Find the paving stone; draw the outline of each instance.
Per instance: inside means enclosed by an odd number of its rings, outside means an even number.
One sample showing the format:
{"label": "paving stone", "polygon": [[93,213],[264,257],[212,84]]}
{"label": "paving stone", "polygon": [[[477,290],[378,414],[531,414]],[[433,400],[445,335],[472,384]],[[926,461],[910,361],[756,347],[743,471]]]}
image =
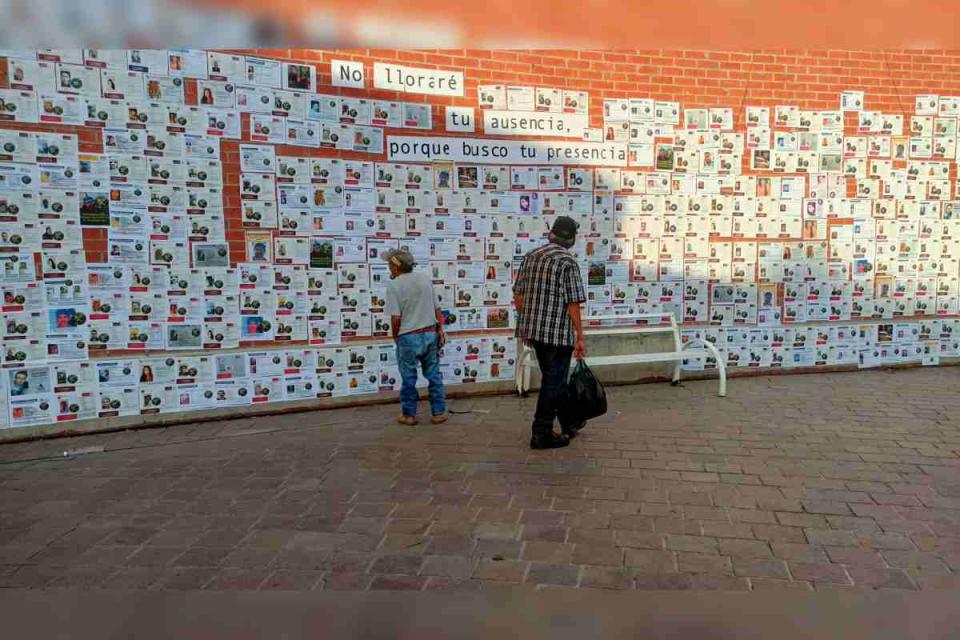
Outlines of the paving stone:
{"label": "paving stone", "polygon": [[690,590],[694,588],[692,580],[692,574],[656,574],[638,573],[633,576],[634,588],[638,590],[654,590],[658,591],[671,590]]}
{"label": "paving stone", "polygon": [[[84,437],[115,449],[133,442],[147,447],[76,460],[9,467],[2,478],[5,500],[0,538],[0,586],[52,588],[367,590],[376,581],[376,589],[473,590],[600,589],[940,589],[954,587],[960,567],[960,427],[947,419],[957,411],[944,370],[920,369],[775,378],[775,395],[769,378],[737,378],[731,398],[716,399],[714,382],[689,382],[682,390],[687,401],[663,405],[659,384],[611,388],[608,394],[617,411],[563,452],[529,452],[523,439],[535,399],[475,398],[469,403],[492,412],[454,418],[448,430],[399,431],[382,419],[396,408],[371,407],[257,418],[271,429],[269,440],[258,436],[169,444],[195,433],[229,434],[249,429],[249,419]],[[62,453],[62,441],[46,440],[0,447],[0,456],[37,458]],[[306,432],[297,428],[309,419],[323,426]],[[893,381],[899,394],[879,393]]]}
{"label": "paving stone", "polygon": [[616,529],[642,531],[653,531],[655,522],[664,522],[666,519],[659,518],[655,518],[645,515],[634,515],[616,514],[610,516],[610,528]]}
{"label": "paving stone", "polygon": [[436,555],[469,555],[477,545],[476,541],[472,538],[468,536],[452,535],[431,535],[428,547],[425,552]]}
{"label": "paving stone", "polygon": [[378,574],[411,575],[418,575],[420,568],[424,562],[423,557],[418,555],[387,555],[379,557],[375,560],[369,570],[371,573]]}
{"label": "paving stone", "polygon": [[912,572],[916,575],[930,575],[949,574],[950,570],[942,557],[936,553],[902,550],[883,550],[882,555],[890,567],[904,569]]}
{"label": "paving stone", "polygon": [[828,515],[826,518],[830,528],[842,530],[868,532],[871,533],[882,533],[881,527],[872,518],[868,518],[851,516],[844,516]]}
{"label": "paving stone", "polygon": [[697,590],[736,591],[746,591],[750,589],[749,581],[745,578],[712,575],[708,574],[692,574],[687,577],[689,577],[691,588]]}
{"label": "paving stone", "polygon": [[772,555],[770,544],[765,541],[733,539],[727,538],[719,540],[719,550],[722,555],[738,557],[768,558]]}
{"label": "paving stone", "polygon": [[837,530],[817,529],[804,529],[807,540],[812,544],[818,544],[826,546],[858,546],[858,541],[853,532]]}
{"label": "paving stone", "polygon": [[802,528],[795,527],[789,527],[780,525],[766,524],[754,524],[752,527],[755,538],[771,542],[803,543],[809,541]]}
{"label": "paving stone", "polygon": [[526,582],[537,584],[574,586],[578,583],[579,569],[576,565],[566,564],[551,564],[534,562],[530,564],[526,578]]}
{"label": "paving stone", "polygon": [[267,580],[271,572],[262,570],[254,570],[230,568],[220,570],[222,571],[214,576],[212,580],[205,585],[203,589],[218,591],[248,591],[257,590],[263,582]]}
{"label": "paving stone", "polygon": [[431,576],[438,576],[458,578],[469,578],[472,574],[476,561],[472,558],[452,556],[426,556],[420,571],[420,575]]}
{"label": "paving stone", "polygon": [[850,565],[864,567],[883,567],[887,564],[878,552],[872,550],[849,547],[838,547],[826,546],[825,550],[829,557],[831,562],[838,564]]}
{"label": "paving stone", "polygon": [[525,510],[521,512],[520,522],[525,525],[529,524],[548,525],[562,525],[564,521],[565,515],[563,512],[555,511]]}
{"label": "paving stone", "polygon": [[478,542],[474,552],[475,557],[490,558],[497,560],[519,560],[525,543],[512,541],[499,541],[483,540]]}
{"label": "paving stone", "polygon": [[377,548],[380,552],[390,554],[399,554],[403,553],[410,554],[420,554],[424,552],[430,542],[427,536],[412,534],[386,534]]}
{"label": "paving stone", "polygon": [[955,591],[960,590],[960,575],[951,574],[949,575],[937,575],[918,577],[916,581],[920,589],[925,591],[930,590],[944,590]]}
{"label": "paving stone", "polygon": [[516,540],[519,534],[520,527],[516,525],[489,523],[478,523],[473,529],[473,537],[479,540],[494,540],[507,541]]}
{"label": "paving stone", "polygon": [[473,573],[473,577],[484,580],[512,582],[521,582],[525,574],[527,563],[507,560],[497,561],[491,559],[483,558],[479,562]]}
{"label": "paving stone", "polygon": [[780,560],[753,558],[733,558],[733,568],[734,574],[738,576],[753,577],[780,578],[784,579],[789,578],[785,562]]}
{"label": "paving stone", "polygon": [[769,510],[736,508],[734,509],[728,509],[729,514],[734,522],[752,523],[759,524],[776,524],[775,512]]}
{"label": "paving stone", "polygon": [[706,536],[721,538],[733,538],[748,539],[753,537],[753,531],[751,525],[744,523],[731,523],[715,521],[705,521],[701,523],[702,525],[702,532]]}
{"label": "paving stone", "polygon": [[623,561],[623,549],[612,545],[592,544],[575,544],[572,560],[574,564],[593,565],[600,565],[621,566]]}
{"label": "paving stone", "polygon": [[633,575],[631,571],[616,567],[594,566],[586,566],[581,569],[579,585],[582,588],[592,588],[620,590],[633,588],[634,584]]}
{"label": "paving stone", "polygon": [[[648,573],[672,573],[678,571],[676,553],[649,549],[626,548],[624,554],[624,563],[626,567],[634,568],[637,572]],[[713,558],[717,558],[717,556],[706,554],[698,554]]]}
{"label": "paving stone", "polygon": [[821,583],[852,584],[847,572],[843,566],[823,563],[814,563],[792,562],[788,562],[790,572],[794,579],[810,581],[816,584]]}
{"label": "paving stone", "polygon": [[171,563],[175,559],[183,555],[188,550],[183,547],[147,546],[143,546],[131,555],[126,561],[127,565],[139,567],[154,566],[164,566]]}
{"label": "paving stone", "polygon": [[181,567],[168,567],[160,576],[154,584],[158,588],[165,590],[194,590],[203,588],[220,570],[216,567]]}
{"label": "paving stone", "polygon": [[857,531],[856,536],[858,541],[861,545],[877,549],[908,550],[912,550],[916,547],[907,536],[899,533],[881,533],[861,532]]}
{"label": "paving stone", "polygon": [[681,551],[701,553],[717,553],[718,545],[718,541],[714,538],[685,535],[666,535],[666,549],[673,551]]}
{"label": "paving stone", "polygon": [[327,562],[332,552],[328,550],[319,549],[315,550],[305,549],[283,549],[278,552],[273,561],[272,566],[277,569],[289,569],[310,571],[313,570],[322,570],[326,568]]}
{"label": "paving stone", "polygon": [[323,577],[319,586],[324,590],[335,591],[362,591],[367,589],[375,577],[361,573],[341,573],[339,574],[325,574]]}
{"label": "paving stone", "polygon": [[815,545],[792,543],[779,543],[775,542],[770,544],[774,556],[783,559],[795,562],[813,563],[830,562],[823,548],[819,545]]}
{"label": "paving stone", "polygon": [[318,571],[277,570],[272,573],[260,584],[259,589],[262,591],[272,590],[281,591],[307,591],[312,589],[321,584],[323,573]]}
{"label": "paving stone", "polygon": [[427,578],[423,576],[399,575],[379,575],[374,577],[369,586],[369,590],[408,590],[417,591],[422,590],[426,582]]}
{"label": "paving stone", "polygon": [[612,529],[600,529],[572,528],[568,530],[566,540],[571,543],[578,544],[604,544],[609,545],[614,543],[615,531]]}
{"label": "paving stone", "polygon": [[879,589],[894,589],[917,590],[917,585],[904,571],[900,569],[865,567],[855,567],[851,566],[846,568],[855,585],[862,588]]}
{"label": "paving stone", "polygon": [[786,512],[777,512],[776,515],[779,523],[786,526],[799,527],[819,528],[821,529],[828,528],[827,520],[824,516],[815,514]]}
{"label": "paving stone", "polygon": [[807,500],[801,501],[804,511],[812,514],[835,515],[843,516],[852,515],[852,511],[846,503],[842,502]]}
{"label": "paving stone", "polygon": [[679,552],[677,555],[677,568],[680,573],[696,573],[727,574],[731,573],[731,561],[729,557],[711,554]]}
{"label": "paving stone", "polygon": [[121,590],[140,590],[149,589],[163,574],[165,570],[163,566],[132,566],[122,568],[105,578],[98,584],[101,589]]}
{"label": "paving stone", "polygon": [[571,563],[574,552],[574,545],[569,543],[546,541],[527,541],[524,545],[522,553],[523,559],[527,561],[533,561],[545,563]]}
{"label": "paving stone", "polygon": [[788,590],[812,591],[813,587],[811,583],[806,581],[777,579],[776,578],[754,577],[750,577],[750,584],[753,591]]}
{"label": "paving stone", "polygon": [[43,587],[46,589],[87,589],[96,588],[114,573],[113,567],[102,565],[75,566],[67,568],[55,579]]}
{"label": "paving stone", "polygon": [[520,539],[531,541],[535,540],[540,541],[563,542],[568,538],[568,529],[562,525],[544,524],[527,524],[522,526],[520,533]]}
{"label": "paving stone", "polygon": [[614,544],[621,547],[649,549],[662,549],[664,546],[664,535],[656,533],[648,533],[633,531],[622,531],[618,530],[614,532]]}

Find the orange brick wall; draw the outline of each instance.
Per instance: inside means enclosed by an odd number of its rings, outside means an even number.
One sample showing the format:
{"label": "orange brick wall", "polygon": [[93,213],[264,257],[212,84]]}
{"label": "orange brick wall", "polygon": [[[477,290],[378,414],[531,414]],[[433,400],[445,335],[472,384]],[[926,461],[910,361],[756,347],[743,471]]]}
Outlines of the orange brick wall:
{"label": "orange brick wall", "polygon": [[[960,50],[841,51],[826,50],[703,51],[699,50],[613,51],[583,50],[500,50],[292,49],[247,49],[235,53],[315,64],[320,93],[433,104],[433,131],[385,130],[385,145],[391,135],[484,135],[480,120],[475,134],[446,134],[443,108],[448,105],[477,107],[478,84],[506,84],[554,87],[590,92],[590,126],[601,127],[604,98],[644,97],[681,102],[681,108],[732,107],[737,131],[744,130],[745,106],[794,105],[802,109],[839,110],[839,93],[845,90],[866,91],[866,109],[904,115],[907,130],[916,94],[960,95]],[[373,62],[389,62],[417,67],[463,70],[466,90],[463,97],[422,96],[373,89]],[[242,114],[243,141],[222,140],[225,225],[233,263],[246,260],[239,194],[239,143],[249,140],[249,114]],[[335,59],[363,62],[365,66],[367,89],[333,88],[329,61]],[[85,127],[0,123],[0,127],[78,133],[81,153],[101,151],[101,131]],[[381,162],[385,156],[277,145],[277,155],[346,157]],[[106,262],[107,230],[85,228],[83,232],[88,262]],[[186,80],[186,103],[197,104],[196,81]],[[846,114],[847,133],[856,133],[856,113]],[[8,87],[5,59],[0,59],[0,87]],[[750,173],[748,154],[744,154],[743,173]],[[241,343],[241,347],[260,346],[264,343]],[[853,180],[849,181],[849,195],[853,196]]]}
{"label": "orange brick wall", "polygon": [[[825,50],[704,51],[696,50],[616,51],[567,50],[344,50],[237,50],[238,53],[316,64],[320,92],[396,100],[428,102],[433,105],[433,130],[422,135],[444,133],[444,105],[476,106],[478,84],[512,84],[555,87],[589,91],[591,126],[601,126],[603,98],[646,97],[680,102],[683,108],[723,106],[734,108],[735,126],[740,131],[746,105],[794,104],[802,109],[837,109],[841,90],[865,90],[867,109],[910,116],[915,94],[960,95],[960,50],[841,51]],[[365,64],[368,87],[372,87],[373,62],[391,62],[426,68],[444,68],[464,71],[465,97],[420,96],[373,89],[336,88],[331,85],[330,62],[333,58],[361,62]],[[222,141],[226,231],[234,262],[244,260],[243,231],[240,221],[238,141]],[[100,151],[100,130],[81,127],[0,123],[0,127],[27,130],[52,130],[79,135],[81,152]],[[106,230],[83,229],[89,262],[106,262]],[[278,155],[354,157],[374,161],[384,159],[370,154],[277,146]],[[187,80],[187,104],[197,103],[195,81]],[[0,87],[8,87],[5,65],[0,65]],[[848,114],[847,127],[855,127],[855,114]],[[248,114],[244,114],[243,131],[246,135]],[[476,135],[482,135],[482,122],[478,122]],[[405,129],[402,135],[418,135]]]}

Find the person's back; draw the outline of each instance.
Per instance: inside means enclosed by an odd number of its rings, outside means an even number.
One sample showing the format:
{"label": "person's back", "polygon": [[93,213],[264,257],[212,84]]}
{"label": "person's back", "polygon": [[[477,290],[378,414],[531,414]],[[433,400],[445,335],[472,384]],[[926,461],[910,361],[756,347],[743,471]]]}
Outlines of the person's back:
{"label": "person's back", "polygon": [[401,319],[399,334],[405,334],[420,329],[437,324],[435,309],[434,291],[432,281],[426,273],[417,271],[399,275],[388,283],[388,301],[392,295],[396,307],[389,310],[389,315],[399,315]]}
{"label": "person's back", "polygon": [[390,268],[391,280],[387,285],[385,313],[390,319],[391,333],[397,345],[397,363],[401,378],[400,394],[402,414],[398,421],[402,424],[411,425],[417,424],[416,415],[418,393],[416,388],[418,363],[427,381],[431,407],[431,423],[438,424],[446,420],[446,408],[444,390],[439,362],[439,353],[444,343],[443,316],[438,306],[432,281],[426,273],[412,271],[415,264],[413,256],[407,250],[390,250],[384,256]]}
{"label": "person's back", "polygon": [[[562,401],[564,388],[567,381],[571,354],[582,360],[586,353],[583,332],[580,306],[586,299],[579,265],[568,250],[575,244],[578,223],[568,216],[558,216],[551,229],[550,243],[533,250],[524,256],[513,289],[515,303],[518,311],[517,335],[520,340],[534,349],[541,372],[541,385],[532,429],[531,448],[540,449],[566,446],[585,423],[577,422],[563,412]],[[552,431],[555,418],[559,419],[562,432],[559,436]]]}
{"label": "person's back", "polygon": [[518,337],[527,340],[538,341],[556,345],[574,345],[574,336],[572,323],[567,311],[568,302],[578,299],[578,293],[575,289],[574,278],[579,276],[579,267],[569,251],[555,243],[548,243],[531,251],[524,257],[518,280],[518,290],[522,291],[522,305],[519,309]]}

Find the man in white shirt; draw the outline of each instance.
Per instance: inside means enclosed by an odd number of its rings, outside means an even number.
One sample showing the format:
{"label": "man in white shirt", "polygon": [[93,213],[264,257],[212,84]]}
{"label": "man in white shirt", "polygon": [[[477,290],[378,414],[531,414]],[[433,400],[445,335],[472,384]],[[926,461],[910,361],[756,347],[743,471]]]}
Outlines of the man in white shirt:
{"label": "man in white shirt", "polygon": [[419,396],[416,386],[419,364],[428,383],[428,392],[431,408],[431,423],[438,424],[446,421],[445,391],[439,365],[439,352],[445,342],[443,330],[443,316],[437,305],[432,282],[426,273],[412,271],[415,264],[412,254],[405,250],[391,250],[384,255],[390,270],[391,280],[387,287],[385,311],[391,320],[392,335],[397,346],[397,361],[402,383],[400,394],[402,415],[397,421],[402,425],[417,425],[416,413]]}

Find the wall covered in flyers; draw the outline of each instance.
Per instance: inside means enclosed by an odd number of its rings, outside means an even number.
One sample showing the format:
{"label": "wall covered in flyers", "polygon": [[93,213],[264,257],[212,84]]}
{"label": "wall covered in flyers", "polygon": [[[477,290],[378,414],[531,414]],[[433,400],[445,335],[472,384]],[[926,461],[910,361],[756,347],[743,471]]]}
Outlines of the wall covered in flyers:
{"label": "wall covered in flyers", "polygon": [[[511,285],[520,257],[541,243],[556,216],[573,216],[582,226],[574,252],[588,286],[587,317],[673,314],[683,325],[683,339],[713,341],[730,367],[754,369],[935,363],[960,355],[960,212],[956,172],[960,85],[909,98],[909,109],[876,108],[869,93],[854,87],[822,97],[697,102],[662,89],[650,96],[611,90],[600,69],[558,86],[531,86],[496,70],[473,77],[470,68],[404,65],[338,51],[282,60],[263,51],[121,50],[0,51],[0,343],[0,427],[13,428],[396,391],[399,381],[384,303],[389,275],[381,256],[388,248],[407,247],[432,277],[451,337],[443,356],[444,378],[450,386],[510,380],[516,371]],[[355,57],[375,81],[364,88],[334,86],[330,62]],[[471,127],[446,129],[443,109],[455,105],[459,122],[473,113]],[[715,361],[689,361],[688,370],[713,369]]]}

